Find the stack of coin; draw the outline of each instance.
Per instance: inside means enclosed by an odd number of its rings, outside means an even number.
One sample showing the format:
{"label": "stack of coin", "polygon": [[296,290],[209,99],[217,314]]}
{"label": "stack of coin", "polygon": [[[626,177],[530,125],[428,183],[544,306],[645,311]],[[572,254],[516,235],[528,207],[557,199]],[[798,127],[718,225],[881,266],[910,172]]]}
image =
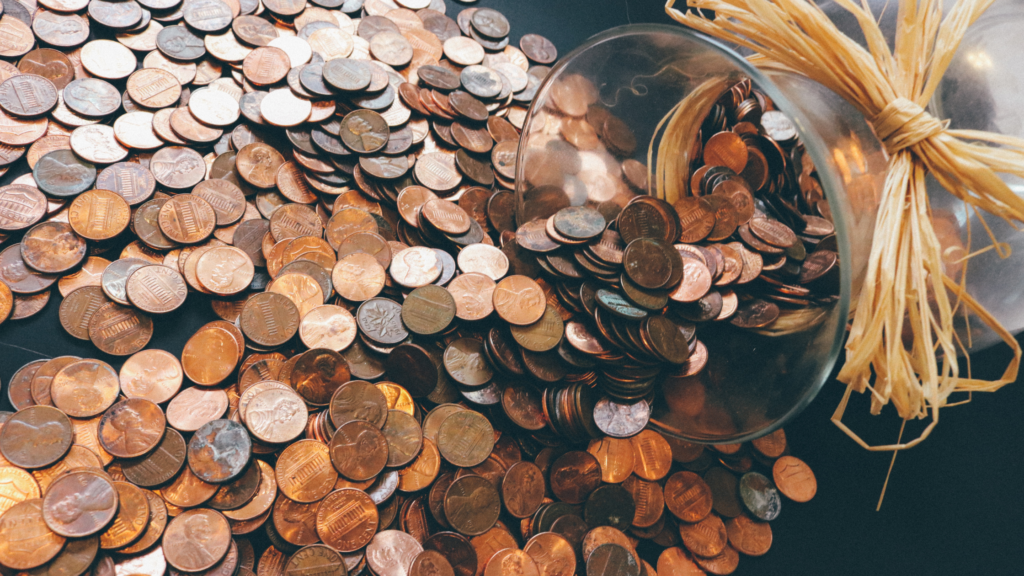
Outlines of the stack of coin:
{"label": "stack of coin", "polygon": [[[732,573],[742,555],[759,556],[768,552],[783,499],[807,503],[818,489],[811,468],[791,454],[782,429],[749,444],[706,447],[665,437],[647,427],[647,404],[623,405],[604,398],[591,407],[597,438],[587,441],[530,435],[546,425],[537,390],[527,384],[505,387],[499,409],[471,402],[445,403],[414,399],[412,391],[392,381],[350,380],[343,360],[330,350],[314,349],[293,356],[253,353],[242,359],[237,381],[227,385],[199,385],[219,379],[223,359],[238,356],[237,341],[217,345],[219,321],[202,328],[187,345],[180,361],[168,352],[146,349],[127,358],[119,372],[102,360],[68,356],[32,362],[16,372],[7,390],[19,412],[0,414],[0,510],[0,566],[29,573],[103,574],[126,573],[160,576],[171,573],[296,575],[315,567],[320,573],[416,576],[431,574],[596,574],[601,576]],[[399,368],[383,376],[416,381]],[[211,357],[193,350],[200,340]]]}

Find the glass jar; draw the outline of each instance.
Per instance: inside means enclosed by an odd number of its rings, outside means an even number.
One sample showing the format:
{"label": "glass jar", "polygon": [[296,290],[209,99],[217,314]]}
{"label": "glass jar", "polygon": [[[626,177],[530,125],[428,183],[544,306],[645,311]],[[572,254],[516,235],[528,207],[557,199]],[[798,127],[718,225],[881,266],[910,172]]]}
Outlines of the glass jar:
{"label": "glass jar", "polygon": [[[815,322],[797,331],[744,331],[722,323],[702,323],[696,332],[709,351],[706,369],[690,377],[664,377],[651,400],[651,424],[665,434],[688,441],[711,443],[737,443],[774,431],[805,407],[826,382],[841,349],[852,298],[865,270],[886,164],[886,155],[861,114],[835,94],[814,82],[790,73],[760,71],[720,43],[679,26],[629,25],[601,33],[558,62],[535,97],[523,130],[517,165],[517,223],[547,218],[566,205],[588,205],[596,208],[610,221],[637,190],[627,185],[622,163],[629,158],[655,167],[660,150],[646,146],[660,131],[662,120],[686,97],[699,94],[712,81],[721,80],[724,89],[702,96],[693,110],[701,119],[729,86],[747,77],[789,117],[815,166],[833,218],[839,254],[839,300],[821,310]],[[579,82],[580,76],[594,88],[588,99],[605,108],[630,128],[638,145],[582,151],[566,140],[575,134],[563,129],[564,109],[555,100],[573,97],[565,84]],[[693,128],[669,154],[687,154],[701,124],[693,121]]]}

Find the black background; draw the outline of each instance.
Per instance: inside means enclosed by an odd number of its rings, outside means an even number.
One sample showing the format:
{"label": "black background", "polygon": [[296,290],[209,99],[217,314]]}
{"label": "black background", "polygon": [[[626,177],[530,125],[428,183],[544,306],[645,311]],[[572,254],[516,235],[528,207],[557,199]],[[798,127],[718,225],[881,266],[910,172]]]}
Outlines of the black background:
{"label": "black background", "polygon": [[[1019,381],[994,394],[978,394],[968,405],[944,410],[935,432],[920,446],[898,455],[881,511],[875,509],[892,455],[865,452],[828,421],[843,392],[842,384],[830,380],[812,405],[786,427],[792,454],[804,459],[817,473],[818,496],[808,504],[785,503],[780,518],[773,522],[774,544],[764,558],[742,558],[737,574],[903,575],[908,574],[1021,574],[1019,553],[1024,540],[1020,526],[1024,510],[1022,483],[1024,437],[1019,426],[1024,389]],[[537,33],[550,38],[564,55],[598,32],[620,25],[645,22],[673,23],[665,14],[661,0],[485,0],[471,5],[448,1],[448,14],[453,18],[465,6],[488,6],[503,12],[511,22],[513,43],[524,33]],[[30,319],[0,325],[0,381],[3,385],[1,408],[9,410],[5,386],[17,368],[32,360],[67,354],[97,358],[98,352],[91,344],[70,338],[59,326],[57,314],[60,298],[57,291],[43,312]],[[169,317],[157,318],[151,348],[160,348],[179,355],[187,338],[214,316],[204,296],[192,293],[183,308]],[[880,417],[869,417],[866,398],[854,398],[846,420],[872,444],[895,442],[900,422],[890,407]],[[972,356],[971,363],[975,376],[991,378],[999,376],[1011,354],[1004,345]],[[5,183],[25,171],[24,160],[1,180]],[[905,435],[912,438],[922,427],[911,424]],[[105,358],[119,368],[119,359]]]}

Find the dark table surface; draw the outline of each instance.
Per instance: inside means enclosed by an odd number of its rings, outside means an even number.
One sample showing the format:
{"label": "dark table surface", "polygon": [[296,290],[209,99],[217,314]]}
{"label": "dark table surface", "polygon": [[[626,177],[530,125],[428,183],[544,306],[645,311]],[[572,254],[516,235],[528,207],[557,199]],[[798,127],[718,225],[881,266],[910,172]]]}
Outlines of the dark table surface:
{"label": "dark table surface", "polygon": [[[742,558],[737,574],[907,575],[1021,574],[1017,553],[1024,541],[1019,521],[1024,515],[1021,479],[1024,468],[1024,436],[1019,425],[1020,408],[1024,402],[1024,384],[1019,381],[994,394],[979,394],[967,405],[944,410],[935,432],[922,445],[898,455],[881,511],[875,511],[892,454],[864,452],[828,420],[844,391],[840,383],[830,380],[810,407],[785,427],[793,454],[808,462],[818,477],[818,495],[808,504],[785,503],[780,517],[772,523],[774,539],[771,551],[762,558]],[[450,17],[467,6],[488,6],[503,12],[511,22],[513,43],[524,33],[537,33],[552,39],[563,56],[598,32],[623,24],[648,22],[673,23],[665,14],[661,0],[490,0],[470,4],[447,1]],[[59,326],[57,312],[61,298],[57,292],[43,312],[30,319],[0,325],[0,409],[10,410],[5,386],[17,368],[32,360],[70,354],[86,357],[102,357],[91,344],[70,338]],[[205,297],[192,293],[183,308],[169,317],[155,318],[155,334],[149,346],[179,355],[187,338],[203,324],[215,318]],[[846,421],[875,445],[896,441],[900,422],[890,407],[879,417],[869,417],[866,397],[853,399]],[[991,378],[999,376],[1011,354],[1004,345],[971,356],[975,376]],[[1,180],[4,184],[25,171],[24,160]],[[907,439],[922,428],[913,422],[906,431]],[[120,360],[105,358],[119,368]]]}

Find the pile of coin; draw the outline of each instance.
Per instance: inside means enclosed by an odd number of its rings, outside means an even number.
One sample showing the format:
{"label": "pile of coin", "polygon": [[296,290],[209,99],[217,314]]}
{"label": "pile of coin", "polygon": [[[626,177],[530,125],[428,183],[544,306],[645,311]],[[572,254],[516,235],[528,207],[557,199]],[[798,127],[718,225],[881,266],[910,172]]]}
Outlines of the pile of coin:
{"label": "pile of coin", "polygon": [[[785,448],[702,447],[664,438],[648,428],[651,389],[661,376],[682,377],[700,372],[709,352],[695,337],[696,322],[730,317],[710,305],[740,302],[735,292],[699,290],[701,277],[728,286],[734,254],[707,237],[686,239],[691,222],[675,207],[643,195],[646,167],[632,159],[620,162],[629,184],[607,180],[616,202],[558,206],[549,218],[531,218],[531,210],[551,208],[550,190],[516,207],[517,150],[528,106],[557,54],[550,41],[530,34],[511,47],[508,21],[492,8],[466,8],[453,21],[438,0],[148,2],[94,0],[77,4],[47,2],[34,16],[10,2],[0,24],[0,56],[18,60],[0,68],[0,169],[31,168],[0,192],[0,319],[29,317],[45,308],[55,283],[61,296],[60,321],[68,335],[93,343],[106,359],[58,358],[33,362],[15,373],[7,392],[15,409],[0,428],[0,512],[0,566],[40,574],[217,574],[449,574],[632,575],[679,572],[687,561],[719,575],[733,571],[740,553],[761,554],[782,494],[805,501],[814,477],[803,463],[781,459]],[[179,356],[148,348],[157,315],[173,314],[187,299],[206,298],[218,318],[197,330]],[[607,111],[594,113],[595,136],[616,157],[628,157],[637,146],[627,126]],[[783,218],[766,205],[745,224],[770,248]],[[746,177],[708,168],[708,198],[721,196]],[[791,261],[804,260],[786,252],[780,272],[758,280],[793,291]],[[700,540],[723,516],[739,524],[712,541]],[[580,106],[573,86],[557,88],[568,115]],[[716,223],[732,217],[731,201],[716,204]],[[747,506],[710,510],[711,502],[738,500]],[[745,98],[716,112],[731,121]],[[828,300],[801,292],[808,305]]]}
{"label": "pile of coin", "polygon": [[[438,403],[413,398],[412,391],[392,381],[352,380],[345,361],[332,351],[314,348],[285,361],[280,353],[245,355],[241,344],[207,363],[197,345],[218,355],[222,350],[204,333],[222,326],[218,321],[202,329],[186,346],[181,360],[159,349],[133,354],[118,371],[102,360],[67,356],[31,362],[16,373],[8,390],[18,412],[3,414],[0,421],[0,566],[27,574],[148,575],[178,574],[294,576],[313,570],[326,575],[575,575],[730,574],[743,554],[757,557],[768,552],[783,499],[808,502],[818,489],[811,468],[791,455],[782,429],[749,444],[706,447],[665,437],[646,427],[644,416],[604,398],[594,407],[595,420],[608,435],[582,443],[539,440],[530,433],[544,426],[545,413],[531,384],[509,384],[498,408],[472,402]],[[227,387],[199,385],[204,378],[215,379],[225,356],[240,364],[238,380]],[[408,377],[404,363],[386,377]]]}

